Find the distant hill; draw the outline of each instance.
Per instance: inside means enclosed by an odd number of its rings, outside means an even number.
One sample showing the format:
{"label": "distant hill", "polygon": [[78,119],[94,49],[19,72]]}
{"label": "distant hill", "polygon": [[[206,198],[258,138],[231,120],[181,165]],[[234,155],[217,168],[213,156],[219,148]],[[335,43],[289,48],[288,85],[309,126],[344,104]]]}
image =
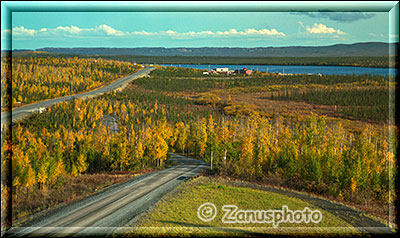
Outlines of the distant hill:
{"label": "distant hill", "polygon": [[392,43],[369,42],[365,43],[345,44],[339,44],[328,46],[302,46],[280,47],[263,47],[249,48],[223,47],[177,48],[149,47],[129,48],[45,48],[35,49],[37,51],[67,54],[100,55],[132,55],[155,56],[205,56],[256,57],[331,57],[354,56],[387,56],[389,53],[389,47],[394,47],[397,53],[397,43]]}

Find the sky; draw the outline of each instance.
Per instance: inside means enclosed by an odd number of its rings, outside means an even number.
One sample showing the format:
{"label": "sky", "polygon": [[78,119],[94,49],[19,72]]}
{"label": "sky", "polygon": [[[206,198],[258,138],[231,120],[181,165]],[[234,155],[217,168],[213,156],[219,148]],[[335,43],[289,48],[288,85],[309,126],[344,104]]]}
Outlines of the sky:
{"label": "sky", "polygon": [[[36,49],[44,47],[177,47],[248,47],[317,46],[339,44],[348,44],[360,42],[398,42],[398,31],[389,33],[389,12],[383,12],[142,12],[63,12],[12,12],[11,23],[11,30],[2,24],[1,35],[3,40],[12,35],[12,49]],[[6,46],[2,45],[2,50]]]}

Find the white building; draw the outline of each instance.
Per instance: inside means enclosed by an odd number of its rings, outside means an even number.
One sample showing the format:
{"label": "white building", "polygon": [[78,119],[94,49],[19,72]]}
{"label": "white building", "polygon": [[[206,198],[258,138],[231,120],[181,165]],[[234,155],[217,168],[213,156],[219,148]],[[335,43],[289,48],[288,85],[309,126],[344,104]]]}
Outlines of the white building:
{"label": "white building", "polygon": [[214,69],[214,70],[219,73],[223,72],[227,72],[225,73],[229,72],[229,68],[218,68]]}

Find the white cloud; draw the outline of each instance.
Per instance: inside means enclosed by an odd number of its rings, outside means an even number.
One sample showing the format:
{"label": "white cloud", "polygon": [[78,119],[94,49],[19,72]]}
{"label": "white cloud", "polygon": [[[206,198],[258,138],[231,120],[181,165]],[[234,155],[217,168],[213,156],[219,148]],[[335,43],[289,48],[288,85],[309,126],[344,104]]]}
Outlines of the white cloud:
{"label": "white cloud", "polygon": [[97,29],[99,29],[103,31],[108,35],[122,36],[125,35],[122,31],[116,30],[113,28],[104,24],[97,27]]}
{"label": "white cloud", "polygon": [[148,36],[153,35],[153,33],[147,32],[143,30],[141,31],[131,32],[125,33],[128,35],[139,35]]}
{"label": "white cloud", "polygon": [[313,34],[332,34],[343,35],[347,34],[339,29],[335,29],[331,27],[327,27],[327,26],[323,24],[319,24],[315,23],[312,27],[308,26],[304,26],[303,23],[299,22],[300,25],[305,28],[308,33]]}
{"label": "white cloud", "polygon": [[175,31],[169,30],[168,29],[165,33],[169,35],[175,35],[178,33]]}
{"label": "white cloud", "polygon": [[249,31],[249,34],[258,34],[271,36],[269,35],[275,35],[286,36],[283,32],[279,32],[275,29],[267,30],[269,29],[263,29],[258,31],[253,29],[249,29],[246,31]]}
{"label": "white cloud", "polygon": [[16,36],[24,36],[22,35],[28,36],[32,36],[36,34],[37,32],[36,30],[30,29],[25,29],[24,26],[19,26],[21,27],[16,27],[12,29],[12,34]]}
{"label": "white cloud", "polygon": [[45,36],[47,37],[60,35],[72,37],[83,36],[112,36],[116,37],[143,36],[143,37],[150,36],[160,36],[183,39],[183,38],[187,39],[199,37],[219,37],[242,36],[246,37],[281,36],[287,36],[283,33],[275,29],[262,29],[258,30],[252,28],[241,31],[233,28],[226,31],[218,31],[214,32],[210,30],[206,30],[197,32],[193,31],[187,32],[178,32],[170,29],[165,31],[153,32],[148,32],[144,30],[131,32],[125,32],[115,29],[107,25],[103,24],[93,28],[80,28],[74,25],[68,26],[59,26],[55,28],[43,28],[39,30],[27,29],[22,26],[13,28],[12,33],[16,36]]}
{"label": "white cloud", "polygon": [[[175,33],[172,35],[176,36],[185,37],[191,36],[189,37],[206,36],[222,37],[237,36],[286,36],[283,32],[279,32],[275,29],[265,29],[257,30],[252,28],[241,31],[232,28],[226,31],[215,31],[217,32],[210,31],[190,32],[180,33],[173,31],[161,32],[161,34],[170,32],[171,33]],[[173,34],[168,34],[171,35]]]}
{"label": "white cloud", "polygon": [[126,31],[125,35],[132,36],[167,36],[177,38],[183,38],[206,37],[218,37],[241,36],[287,36],[283,32],[279,32],[275,29],[263,29],[259,30],[253,29],[247,29],[244,31],[239,31],[233,28],[226,31],[217,31],[215,32],[208,30],[196,32],[192,31],[188,32],[178,32],[173,30],[169,30],[157,32],[149,32],[142,30],[143,31],[127,32]]}
{"label": "white cloud", "polygon": [[67,27],[60,26],[55,29],[58,30],[66,32],[64,33],[76,34],[80,34],[82,31],[83,30],[78,27],[72,25],[70,26],[65,26]]}
{"label": "white cloud", "polygon": [[197,33],[199,35],[211,35],[215,34],[211,31],[202,31]]}

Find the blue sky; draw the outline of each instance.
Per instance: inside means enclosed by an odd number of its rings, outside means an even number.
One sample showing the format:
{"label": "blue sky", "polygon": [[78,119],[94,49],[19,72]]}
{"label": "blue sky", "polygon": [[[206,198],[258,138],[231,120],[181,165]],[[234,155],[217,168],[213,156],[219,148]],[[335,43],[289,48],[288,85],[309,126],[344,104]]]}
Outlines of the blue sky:
{"label": "blue sky", "polygon": [[3,23],[1,31],[3,40],[12,33],[12,49],[35,49],[43,47],[233,47],[308,46],[329,45],[341,43],[346,44],[360,42],[398,42],[398,32],[389,32],[389,12],[384,12],[50,12],[12,12],[11,29],[7,29]]}

